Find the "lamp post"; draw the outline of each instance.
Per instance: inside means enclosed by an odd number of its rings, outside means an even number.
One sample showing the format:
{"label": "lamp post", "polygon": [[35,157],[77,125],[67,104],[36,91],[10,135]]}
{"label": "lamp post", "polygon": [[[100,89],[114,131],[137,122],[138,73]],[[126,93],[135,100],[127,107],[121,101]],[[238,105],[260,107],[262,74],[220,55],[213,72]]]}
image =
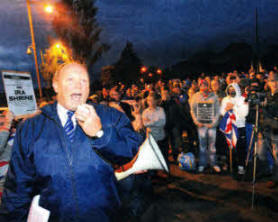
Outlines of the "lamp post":
{"label": "lamp post", "polygon": [[38,64],[37,55],[35,40],[34,33],[33,25],[32,20],[32,16],[30,4],[30,0],[26,0],[28,16],[30,32],[33,52],[35,64],[36,72],[37,79],[39,92],[40,98],[42,98],[42,93],[40,77]]}
{"label": "lamp post", "polygon": [[33,27],[32,16],[30,4],[30,0],[26,0],[28,16],[29,24],[30,33],[31,37],[31,46],[33,50],[33,52],[35,64],[36,73],[38,85],[39,93],[40,98],[42,98],[42,94],[41,83],[39,71],[37,56],[36,46],[35,41],[34,31]]}
{"label": "lamp post", "polygon": [[[36,75],[38,84],[39,94],[40,98],[42,98],[42,92],[40,76],[38,64],[37,55],[36,45],[35,40],[33,24],[32,19],[32,15],[31,8],[30,4],[33,3],[29,0],[26,0],[28,16],[29,24],[30,33],[31,37],[31,47],[33,50],[34,59],[35,63]],[[47,12],[51,13],[52,11],[52,7],[51,9],[48,5]]]}

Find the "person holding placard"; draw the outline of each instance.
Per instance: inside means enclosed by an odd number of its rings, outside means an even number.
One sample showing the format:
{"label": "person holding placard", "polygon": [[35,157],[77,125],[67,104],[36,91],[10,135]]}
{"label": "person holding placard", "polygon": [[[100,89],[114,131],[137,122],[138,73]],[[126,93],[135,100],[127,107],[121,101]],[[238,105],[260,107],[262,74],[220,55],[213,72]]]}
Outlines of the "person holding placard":
{"label": "person holding placard", "polygon": [[209,91],[208,84],[207,80],[200,80],[200,91],[194,94],[190,100],[191,114],[193,121],[197,127],[199,140],[199,163],[198,172],[202,173],[205,169],[207,165],[207,159],[209,159],[209,164],[217,174],[221,171],[220,167],[216,164],[216,150],[215,146],[216,138],[216,128],[218,123],[219,115],[219,109],[220,109],[218,97],[214,93]]}

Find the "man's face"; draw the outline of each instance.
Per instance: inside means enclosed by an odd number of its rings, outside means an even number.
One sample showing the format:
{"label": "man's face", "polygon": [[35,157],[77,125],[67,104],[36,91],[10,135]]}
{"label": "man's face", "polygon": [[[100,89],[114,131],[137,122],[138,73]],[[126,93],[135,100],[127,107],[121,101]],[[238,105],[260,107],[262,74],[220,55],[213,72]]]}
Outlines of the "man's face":
{"label": "man's face", "polygon": [[235,97],[236,96],[236,92],[234,88],[232,87],[231,86],[228,90],[228,94],[232,97]]}
{"label": "man's face", "polygon": [[272,80],[268,80],[268,85],[272,93],[274,93],[278,91],[278,80],[270,79]]}
{"label": "man's face", "polygon": [[256,75],[255,77],[255,73],[251,73],[250,75],[250,79],[255,79]]}
{"label": "man's face", "polygon": [[105,97],[109,96],[108,95],[108,90],[105,88],[103,88],[102,91],[102,95]]}
{"label": "man's face", "polygon": [[259,80],[263,80],[263,75],[260,73],[256,75],[256,78]]}
{"label": "man's face", "polygon": [[69,64],[63,67],[57,77],[53,82],[53,87],[57,95],[57,99],[58,103],[64,107],[69,110],[75,111],[79,105],[84,104],[88,98],[89,92],[89,78],[87,70],[82,65],[78,64]]}
{"label": "man's face", "polygon": [[217,91],[219,90],[219,85],[218,81],[212,81],[211,83],[211,87],[212,91],[216,92]]}
{"label": "man's face", "polygon": [[131,88],[131,92],[132,96],[136,96],[138,93],[138,89],[137,88],[133,88],[132,90]]}
{"label": "man's face", "polygon": [[176,95],[180,95],[181,93],[181,91],[179,87],[176,87],[172,88],[172,93]]}
{"label": "man's face", "polygon": [[208,85],[206,83],[202,83],[201,85],[200,83],[200,90],[201,92],[205,92],[208,91]]}
{"label": "man's face", "polygon": [[[111,90],[110,93],[110,97],[116,101],[120,101],[120,93],[119,92],[115,90]],[[129,90],[129,95],[130,93],[130,88]]]}
{"label": "man's face", "polygon": [[156,107],[156,101],[154,97],[152,96],[148,96],[147,98],[147,102],[148,106],[154,108],[152,107]]}
{"label": "man's face", "polygon": [[169,98],[169,94],[168,90],[161,90],[161,96],[163,100],[165,100]]}

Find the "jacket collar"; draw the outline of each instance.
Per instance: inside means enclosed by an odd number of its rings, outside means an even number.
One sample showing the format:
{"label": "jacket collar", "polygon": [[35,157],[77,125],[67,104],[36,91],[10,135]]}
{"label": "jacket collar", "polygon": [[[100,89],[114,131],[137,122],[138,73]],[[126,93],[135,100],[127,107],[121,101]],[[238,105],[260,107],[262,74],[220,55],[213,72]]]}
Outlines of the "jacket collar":
{"label": "jacket collar", "polygon": [[47,105],[42,108],[41,107],[42,114],[46,116],[51,119],[53,119],[58,122],[60,122],[57,111],[57,101],[56,101],[52,104]]}

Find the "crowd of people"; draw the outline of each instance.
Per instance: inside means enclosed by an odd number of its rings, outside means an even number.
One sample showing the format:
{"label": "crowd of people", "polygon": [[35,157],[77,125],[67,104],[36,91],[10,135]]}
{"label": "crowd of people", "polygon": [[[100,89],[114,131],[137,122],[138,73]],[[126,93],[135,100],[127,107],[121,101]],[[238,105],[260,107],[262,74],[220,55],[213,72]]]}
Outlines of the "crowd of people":
{"label": "crowd of people", "polygon": [[[188,78],[184,80],[174,79],[167,81],[160,80],[153,83],[144,83],[141,78],[139,83],[128,86],[121,83],[117,83],[109,87],[103,87],[102,91],[98,91],[89,97],[93,102],[107,105],[115,108],[127,115],[136,131],[142,133],[151,132],[158,143],[166,159],[178,164],[178,155],[182,152],[193,152],[198,160],[197,172],[202,173],[209,167],[216,173],[227,170],[229,165],[233,164],[233,169],[239,175],[244,175],[246,171],[247,153],[251,154],[255,139],[260,138],[257,152],[267,175],[276,172],[276,155],[277,144],[276,137],[278,125],[277,118],[278,114],[277,107],[277,70],[275,66],[273,71],[256,73],[253,69],[246,73],[235,71],[226,74],[209,76],[203,73],[195,79]],[[235,118],[234,125],[237,129],[237,137],[236,146],[226,141],[225,135],[219,129],[219,125],[225,115],[231,111]],[[259,107],[258,135],[250,141],[255,123],[256,109],[256,103]],[[265,146],[272,147],[266,151],[272,151],[273,160],[267,157]],[[233,163],[229,162],[229,149],[232,149]],[[273,178],[272,186],[277,186],[277,179]]]}
{"label": "crowd of people", "polygon": [[[80,92],[71,93],[76,89],[67,87],[55,79],[53,86],[57,95],[58,107],[59,103],[66,108],[77,112],[74,127],[79,124],[87,136],[98,137],[98,132],[100,141],[92,144],[96,146],[104,147],[103,152],[110,161],[118,160],[117,155],[132,157],[136,152],[135,145],[139,145],[147,134],[151,133],[158,144],[167,163],[179,164],[179,153],[194,152],[198,165],[196,173],[202,173],[209,169],[215,173],[226,171],[232,166],[237,175],[245,175],[247,163],[252,161],[252,148],[255,142],[258,144],[258,158],[261,164],[261,175],[272,175],[268,187],[278,187],[278,71],[275,66],[272,71],[257,73],[253,70],[240,73],[236,71],[220,75],[206,75],[202,73],[194,78],[186,78],[185,80],[173,79],[166,81],[146,82],[142,79],[136,83],[128,85],[118,82],[110,86],[106,86],[90,95],[84,95]],[[45,132],[36,126],[38,133],[30,132],[35,127],[32,121],[26,121],[13,147],[9,139],[14,137],[14,117],[11,112],[5,112],[1,117],[2,124],[0,129],[1,147],[0,161],[10,161],[12,149],[16,147],[13,155],[15,159],[11,161],[13,169],[9,171],[6,187],[7,192],[4,196],[5,206],[12,206],[10,197],[16,193],[12,185],[19,181],[14,181],[16,173],[22,173],[20,180],[27,183],[21,188],[33,192],[28,186],[30,174],[34,173],[31,168],[34,164],[29,158],[42,158],[34,161],[46,161],[49,155],[41,156],[35,153],[35,157],[28,157],[29,147],[22,144],[24,139],[29,139],[28,143],[34,142],[30,135],[24,138],[24,133],[28,132],[39,141],[41,146],[46,146],[50,142],[40,141],[39,136],[48,136],[51,140],[56,141],[50,131]],[[55,101],[44,101],[39,104],[42,113],[34,119],[41,127],[46,128],[52,127],[55,132],[57,126],[47,118],[58,121],[53,113],[53,109],[45,111],[47,107],[55,105]],[[72,108],[75,102],[86,101],[87,97],[94,104],[101,104],[95,107],[101,120],[95,117],[87,121],[87,114],[77,110],[77,105]],[[232,122],[232,127],[236,129],[236,140],[227,141],[224,133],[220,131],[219,126],[226,115]],[[115,121],[117,114],[117,125],[124,128],[121,133],[126,134],[121,137],[109,129],[109,121]],[[60,214],[53,206],[45,204],[45,208],[50,207],[56,216],[68,218],[68,216]],[[83,214],[102,219],[102,209],[97,211],[96,215],[89,215],[81,210]],[[92,131],[88,129],[93,120],[101,124]],[[109,196],[108,191],[114,193],[112,181],[109,188],[102,191]],[[257,122],[258,133],[252,137],[252,130]],[[109,172],[98,171],[95,176],[104,177],[101,173],[106,173],[106,179]],[[51,158],[56,158],[58,154],[51,149],[46,150],[50,153],[55,152]],[[88,87],[88,79],[84,73],[85,78],[83,87]],[[84,145],[84,135],[80,136],[78,142]],[[71,149],[69,161],[74,161],[73,152]],[[120,147],[124,144],[128,146],[129,150],[125,151]],[[159,176],[166,178],[167,174],[159,171]],[[69,96],[69,104],[62,104]],[[229,161],[229,153],[232,153],[233,161]],[[60,71],[66,72],[70,69],[64,67]],[[44,179],[40,178],[42,185],[46,187]],[[48,164],[48,168],[57,168],[52,164]],[[62,209],[64,214],[71,207]],[[58,108],[58,113],[64,112],[62,108]],[[117,196],[113,196],[114,200],[113,205],[117,200]],[[85,69],[78,66],[71,69]],[[92,183],[88,178],[84,183]],[[38,168],[45,174],[50,173]],[[100,179],[97,185],[103,185]],[[106,204],[106,200],[102,199],[102,204]],[[85,147],[89,147],[89,142],[86,142]],[[24,192],[21,197],[26,200]],[[127,121],[126,117],[131,124],[130,128]],[[52,200],[44,200],[46,204]],[[111,107],[108,112],[105,107]],[[93,109],[89,113],[96,113]],[[104,117],[104,112],[109,118]],[[66,124],[66,116],[63,123]],[[47,122],[48,126],[42,126]],[[132,134],[135,130],[138,134]],[[259,117],[256,122],[257,113]],[[88,152],[89,158],[92,154]],[[78,171],[77,167],[72,169]],[[117,164],[122,164],[120,160]],[[61,142],[57,141],[54,145]],[[114,151],[116,146],[118,150]]]}
{"label": "crowd of people", "polygon": [[[273,103],[277,103],[276,98],[277,86],[275,85],[277,77],[276,68],[268,73],[255,73],[252,69],[247,73],[240,73],[236,71],[227,74],[210,76],[202,74],[195,79],[186,78],[186,80],[174,79],[168,81],[168,82],[160,80],[154,83],[146,83],[142,84],[143,80],[128,87],[121,83],[108,87],[103,87],[102,91],[98,91],[89,97],[93,102],[107,105],[113,107],[126,114],[129,118],[135,130],[143,134],[147,131],[153,134],[160,146],[167,160],[169,152],[171,154],[170,159],[176,162],[179,153],[183,151],[192,151],[198,155],[198,161],[199,165],[197,171],[201,173],[209,166],[217,173],[221,172],[222,168],[226,170],[227,165],[223,161],[228,154],[227,150],[233,148],[234,163],[237,169],[238,174],[245,174],[245,165],[250,139],[250,129],[255,125],[255,105],[258,103],[265,115],[260,115],[260,120],[266,119],[268,115],[265,111],[270,105],[270,98]],[[227,145],[225,138],[219,130],[219,123],[228,111],[233,111],[238,134],[237,145],[233,147]],[[265,121],[260,121],[259,124],[261,134],[265,135],[265,125]],[[190,138],[190,144],[184,144],[184,135]],[[271,117],[275,123],[276,113],[272,113]],[[273,123],[271,128],[276,128]]]}

